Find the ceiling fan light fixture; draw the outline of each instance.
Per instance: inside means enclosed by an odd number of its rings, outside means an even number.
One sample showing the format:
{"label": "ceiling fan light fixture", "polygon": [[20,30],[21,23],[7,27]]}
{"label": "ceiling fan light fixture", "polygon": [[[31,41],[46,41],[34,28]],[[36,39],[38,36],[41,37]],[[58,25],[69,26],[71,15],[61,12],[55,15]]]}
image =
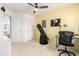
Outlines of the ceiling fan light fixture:
{"label": "ceiling fan light fixture", "polygon": [[35,11],[39,11],[39,9],[37,8],[34,9]]}

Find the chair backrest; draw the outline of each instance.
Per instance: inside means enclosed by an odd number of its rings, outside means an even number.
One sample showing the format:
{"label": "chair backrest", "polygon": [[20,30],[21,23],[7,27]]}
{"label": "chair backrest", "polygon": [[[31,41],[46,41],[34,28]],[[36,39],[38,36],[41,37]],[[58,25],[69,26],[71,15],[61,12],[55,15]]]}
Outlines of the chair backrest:
{"label": "chair backrest", "polygon": [[60,44],[61,42],[66,43],[72,43],[72,40],[74,32],[66,31],[59,31],[59,36],[60,36],[59,40]]}

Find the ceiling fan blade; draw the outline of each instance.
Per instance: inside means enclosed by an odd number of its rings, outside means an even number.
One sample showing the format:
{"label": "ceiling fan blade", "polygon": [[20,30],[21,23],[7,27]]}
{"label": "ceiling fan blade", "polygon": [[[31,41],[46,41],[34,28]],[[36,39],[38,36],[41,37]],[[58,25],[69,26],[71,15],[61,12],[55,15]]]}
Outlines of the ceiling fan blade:
{"label": "ceiling fan blade", "polygon": [[35,7],[33,4],[29,3],[28,3],[30,6]]}
{"label": "ceiling fan blade", "polygon": [[39,8],[48,8],[48,6],[39,6]]}

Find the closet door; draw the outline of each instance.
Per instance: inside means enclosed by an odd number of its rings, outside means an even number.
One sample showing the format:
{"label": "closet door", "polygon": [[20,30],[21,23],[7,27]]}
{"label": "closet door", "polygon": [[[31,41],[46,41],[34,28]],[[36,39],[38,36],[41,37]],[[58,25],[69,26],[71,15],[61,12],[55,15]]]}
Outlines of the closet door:
{"label": "closet door", "polygon": [[12,17],[11,22],[11,41],[14,42],[21,42],[21,20],[20,16],[16,16],[16,15]]}
{"label": "closet door", "polygon": [[1,40],[6,40],[6,39],[10,40],[10,18],[8,16],[2,15],[4,16],[0,17],[0,34]]}
{"label": "closet door", "polygon": [[[10,38],[7,36],[8,35],[10,34],[10,19],[6,16],[5,15],[0,16],[0,56],[7,56],[7,55],[10,56],[11,55],[11,41]],[[5,28],[5,27],[7,27]],[[6,26],[7,25],[7,26]],[[5,33],[6,32],[6,33]]]}
{"label": "closet door", "polygon": [[3,30],[2,29],[3,27],[2,22],[0,17],[0,42],[2,40],[3,34]]}
{"label": "closet door", "polygon": [[20,41],[25,42],[26,42],[33,39],[33,34],[34,36],[33,31],[33,29],[34,17],[30,15],[26,14],[25,14],[23,18],[24,18],[22,21],[22,40]]}

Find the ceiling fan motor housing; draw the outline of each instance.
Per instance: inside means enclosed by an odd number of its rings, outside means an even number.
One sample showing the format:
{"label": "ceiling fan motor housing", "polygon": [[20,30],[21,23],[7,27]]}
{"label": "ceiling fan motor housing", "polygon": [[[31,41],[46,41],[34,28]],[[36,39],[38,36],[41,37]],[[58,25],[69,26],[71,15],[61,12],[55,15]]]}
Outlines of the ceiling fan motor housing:
{"label": "ceiling fan motor housing", "polygon": [[37,3],[35,3],[35,8],[38,8]]}

